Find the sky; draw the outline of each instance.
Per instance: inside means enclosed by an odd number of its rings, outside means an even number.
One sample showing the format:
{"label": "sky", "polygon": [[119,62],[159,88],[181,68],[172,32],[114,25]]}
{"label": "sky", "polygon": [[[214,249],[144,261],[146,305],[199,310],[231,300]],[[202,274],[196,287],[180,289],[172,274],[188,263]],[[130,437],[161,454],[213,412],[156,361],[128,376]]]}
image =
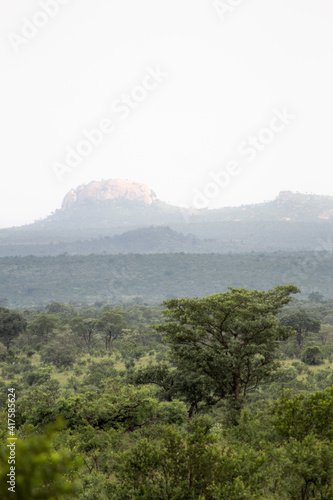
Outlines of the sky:
{"label": "sky", "polygon": [[333,129],[333,70],[333,1],[324,0],[115,0],[2,0],[0,4],[0,130],[1,138],[0,227],[26,224],[47,216],[60,207],[64,195],[71,189],[93,180],[124,179],[148,184],[161,200],[175,205],[199,208],[212,208],[262,202],[273,199],[283,190],[333,195],[332,133]]}

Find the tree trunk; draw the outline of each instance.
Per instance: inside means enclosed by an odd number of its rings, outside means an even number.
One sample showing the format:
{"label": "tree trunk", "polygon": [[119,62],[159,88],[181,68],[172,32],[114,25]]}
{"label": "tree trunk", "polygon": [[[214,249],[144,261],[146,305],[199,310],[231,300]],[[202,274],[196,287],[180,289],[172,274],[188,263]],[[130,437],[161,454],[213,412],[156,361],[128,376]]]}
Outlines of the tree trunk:
{"label": "tree trunk", "polygon": [[236,374],[233,375],[234,387],[234,396],[235,402],[239,403],[239,383],[238,378]]}

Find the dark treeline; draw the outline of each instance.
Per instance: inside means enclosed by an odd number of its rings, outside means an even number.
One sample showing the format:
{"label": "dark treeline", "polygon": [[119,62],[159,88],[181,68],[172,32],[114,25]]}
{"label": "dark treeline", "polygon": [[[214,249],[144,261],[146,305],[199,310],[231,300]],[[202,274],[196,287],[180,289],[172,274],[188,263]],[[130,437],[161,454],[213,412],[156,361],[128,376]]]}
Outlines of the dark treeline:
{"label": "dark treeline", "polygon": [[333,284],[331,277],[333,258],[332,252],[327,249],[319,252],[270,253],[230,254],[226,255],[208,254],[162,254],[144,255],[140,254],[72,256],[62,255],[55,257],[8,257],[0,259],[0,304],[16,307],[44,306],[53,301],[80,304],[84,303],[92,305],[96,302],[128,303],[139,302],[153,304],[174,297],[203,297],[214,293],[226,291],[228,286],[242,288],[266,290],[286,282],[293,283],[307,294],[317,290],[327,298],[333,297]]}

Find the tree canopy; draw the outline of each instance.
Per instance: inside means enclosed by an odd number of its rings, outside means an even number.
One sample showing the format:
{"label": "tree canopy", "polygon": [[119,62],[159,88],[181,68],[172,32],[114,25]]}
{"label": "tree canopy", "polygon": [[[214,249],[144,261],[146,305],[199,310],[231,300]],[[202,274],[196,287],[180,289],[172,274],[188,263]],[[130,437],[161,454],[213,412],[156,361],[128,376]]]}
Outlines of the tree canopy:
{"label": "tree canopy", "polygon": [[5,308],[0,308],[0,340],[9,350],[9,347],[14,338],[16,337],[26,329],[27,323],[25,319],[21,314],[16,311]]}
{"label": "tree canopy", "polygon": [[96,323],[97,328],[104,333],[105,337],[105,344],[106,350],[110,350],[114,341],[121,335],[124,329],[126,329],[127,324],[124,313],[120,310],[111,310],[104,312]]}
{"label": "tree canopy", "polygon": [[299,348],[301,350],[305,335],[310,332],[318,333],[321,325],[319,320],[314,319],[309,316],[305,309],[300,309],[285,316],[281,319],[281,324],[285,326],[291,327],[296,333],[296,337]]}
{"label": "tree canopy", "polygon": [[168,319],[164,324],[155,326],[157,331],[163,332],[165,340],[169,343],[174,361],[188,370],[206,376],[214,383],[216,392],[223,398],[228,397],[232,399],[236,407],[240,408],[248,393],[270,377],[272,373],[279,366],[277,350],[280,340],[284,340],[293,334],[292,329],[281,325],[277,317],[283,306],[292,300],[291,294],[300,292],[295,285],[286,285],[277,287],[267,292],[253,290],[229,288],[229,292],[217,294],[200,299],[171,299],[164,302],[167,308],[163,313]]}

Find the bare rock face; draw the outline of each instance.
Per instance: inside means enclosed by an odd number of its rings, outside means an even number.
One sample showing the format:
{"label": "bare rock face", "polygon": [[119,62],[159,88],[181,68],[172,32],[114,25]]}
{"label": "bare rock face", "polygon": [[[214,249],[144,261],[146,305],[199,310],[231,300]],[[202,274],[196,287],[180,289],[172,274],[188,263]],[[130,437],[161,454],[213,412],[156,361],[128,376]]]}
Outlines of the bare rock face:
{"label": "bare rock face", "polygon": [[62,209],[66,209],[75,204],[80,204],[93,201],[100,201],[119,198],[143,202],[147,204],[152,204],[156,197],[152,190],[146,184],[132,182],[127,180],[104,180],[102,181],[93,181],[86,185],[82,184],[75,189],[70,190],[65,196],[62,203]]}

